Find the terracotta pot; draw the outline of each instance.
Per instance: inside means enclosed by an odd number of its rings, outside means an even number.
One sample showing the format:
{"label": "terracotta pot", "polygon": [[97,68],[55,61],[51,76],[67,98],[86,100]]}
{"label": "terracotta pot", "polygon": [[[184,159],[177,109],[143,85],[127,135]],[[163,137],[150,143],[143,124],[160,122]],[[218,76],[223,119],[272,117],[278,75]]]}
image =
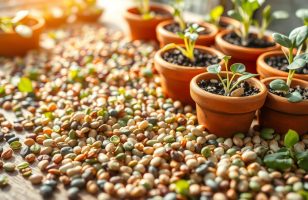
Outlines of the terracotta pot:
{"label": "terracotta pot", "polygon": [[103,9],[99,9],[95,12],[77,12],[77,19],[84,22],[97,22],[103,13]]}
{"label": "terracotta pot", "polygon": [[25,20],[25,24],[29,24],[26,21],[35,23],[35,24],[31,26],[31,28],[33,32],[32,36],[29,38],[25,38],[19,35],[15,32],[8,33],[2,32],[0,32],[0,55],[3,56],[22,56],[26,54],[28,50],[39,48],[39,44],[40,36],[45,24],[45,22],[43,18],[38,18],[30,17],[30,16],[23,20]]}
{"label": "terracotta pot", "polygon": [[67,21],[68,16],[66,15],[64,15],[60,17],[45,17],[46,26],[51,27],[57,27],[61,25],[66,23]]}
{"label": "terracotta pot", "polygon": [[[267,58],[277,56],[284,56],[283,52],[279,51],[274,51],[270,52],[264,53],[260,55],[257,61],[257,71],[259,75],[260,73],[260,78],[262,79],[270,77],[288,77],[288,73],[284,71],[279,70],[268,65],[265,61]],[[308,74],[295,74],[294,77],[295,78],[303,80],[308,81]]]}
{"label": "terracotta pot", "polygon": [[[228,26],[232,26],[232,28],[239,28],[241,25],[242,24],[238,21],[232,18],[224,16],[221,16],[220,18],[220,22],[224,23],[222,24],[227,24]],[[219,32],[230,29],[228,28],[220,27],[219,30]]]}
{"label": "terracotta pot", "polygon": [[130,32],[130,36],[132,40],[155,40],[157,41],[156,33],[155,31],[158,24],[164,21],[172,19],[171,10],[172,9],[168,6],[155,4],[150,6],[150,10],[153,11],[165,13],[167,14],[162,16],[161,15],[157,15],[153,18],[148,20],[143,19],[138,10],[136,7],[128,8],[124,15],[124,17],[128,24]]}
{"label": "terracotta pot", "polygon": [[[187,67],[169,63],[162,58],[162,50],[160,50],[155,54],[154,61],[155,67],[160,75],[162,87],[165,94],[175,100],[178,100],[185,104],[189,104],[194,105],[192,98],[190,97],[189,86],[191,79],[197,75],[206,71],[206,67]],[[221,57],[224,55],[216,50],[208,47],[196,46],[196,48],[202,51]],[[222,60],[220,64],[224,63]]]}
{"label": "terracotta pot", "polygon": [[[251,72],[252,73],[256,73],[256,61],[259,56],[263,53],[270,51],[278,50],[280,45],[276,44],[276,45],[272,47],[262,48],[252,48],[244,47],[232,44],[223,39],[223,37],[227,34],[231,32],[231,30],[226,30],[217,34],[216,39],[215,37],[216,44],[223,53],[227,55],[232,56],[232,59],[230,60],[230,64],[235,63],[242,63],[246,65],[247,71]],[[271,37],[267,36],[265,36],[267,40],[272,41],[273,41]]]}
{"label": "terracotta pot", "polygon": [[[269,92],[268,93],[266,101],[264,105],[260,111],[259,118],[260,125],[263,127],[274,128],[276,133],[285,134],[290,128],[296,131],[300,134],[308,134],[308,99],[297,103],[293,103],[289,102],[286,98],[278,96]],[[299,85],[304,88],[308,88],[308,82],[301,80],[297,79],[293,79],[291,86]],[[278,78],[285,80],[288,78],[282,77],[272,77],[261,80],[264,84],[268,86],[270,82]]]}
{"label": "terracotta pot", "polygon": [[[165,29],[166,26],[175,23],[177,23],[173,20],[170,20],[162,22],[157,26],[156,31],[157,37],[161,47],[162,47],[170,43],[180,44],[184,44],[184,43],[183,39],[179,37],[176,33],[173,33]],[[215,42],[215,37],[218,32],[218,30],[215,25],[214,25],[204,22],[200,23],[198,23],[200,26],[205,27],[208,31],[209,29],[209,34],[198,35],[200,36],[196,42],[197,45],[208,46],[212,46]]]}
{"label": "terracotta pot", "polygon": [[[241,132],[242,133],[247,133],[255,116],[256,111],[263,106],[264,102],[266,98],[267,92],[265,85],[258,80],[254,78],[248,79],[247,82],[251,85],[260,89],[260,93],[252,96],[242,97],[229,97],[218,95],[205,91],[198,86],[197,83],[202,80],[218,79],[217,75],[208,73],[203,73],[193,78],[190,84],[190,90],[191,96],[196,103],[197,114],[198,122],[203,125],[212,133],[220,137],[229,137],[233,136],[233,134]],[[221,75],[226,78],[226,72]]]}

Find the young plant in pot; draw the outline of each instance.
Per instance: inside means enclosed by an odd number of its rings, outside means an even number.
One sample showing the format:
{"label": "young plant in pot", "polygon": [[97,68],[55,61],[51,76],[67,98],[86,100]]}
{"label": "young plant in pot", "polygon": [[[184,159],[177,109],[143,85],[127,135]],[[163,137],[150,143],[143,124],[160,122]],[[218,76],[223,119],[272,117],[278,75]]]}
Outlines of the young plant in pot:
{"label": "young plant in pot", "polygon": [[[274,12],[272,15],[271,10],[269,5],[265,7],[262,13],[262,21],[260,26],[258,21],[253,19],[254,14],[257,9],[261,7],[260,1],[256,0],[235,0],[235,9],[228,11],[228,15],[242,23],[240,29],[230,30],[223,31],[216,36],[216,44],[222,51],[224,53],[232,56],[231,63],[239,62],[243,63],[248,67],[247,71],[254,73],[256,72],[256,61],[259,55],[265,52],[276,50],[279,48],[279,45],[275,44],[270,36],[265,35],[265,32],[268,26],[273,19],[282,19],[287,17],[287,13],[280,11]],[[250,31],[252,23],[259,26],[258,34]]]}
{"label": "young plant in pot", "polygon": [[193,24],[186,29],[184,33],[179,33],[179,37],[181,37],[184,41],[185,45],[179,45],[172,43],[167,45],[156,53],[154,59],[154,63],[156,68],[160,75],[162,87],[165,94],[175,100],[179,100],[185,104],[189,104],[193,105],[194,103],[190,96],[189,89],[189,84],[192,78],[197,75],[205,71],[206,67],[210,65],[219,63],[222,64],[222,60],[218,58],[224,56],[220,52],[214,49],[208,47],[200,46],[195,46],[196,43],[199,36],[198,33],[203,31],[202,27],[198,26],[198,24]]}
{"label": "young plant in pot", "polygon": [[63,6],[58,5],[60,6],[55,6],[49,7],[51,6],[45,6],[43,7],[39,10],[35,10],[38,14],[44,17],[45,21],[47,27],[57,27],[66,23],[70,13],[69,9],[67,9]]}
{"label": "young plant in pot", "polygon": [[278,43],[289,48],[288,52],[292,52],[294,47],[298,48],[295,58],[292,53],[287,56],[289,64],[287,68],[289,71],[287,77],[272,77],[261,80],[268,88],[268,96],[264,106],[261,110],[259,120],[261,126],[273,128],[277,133],[284,133],[288,131],[288,129],[292,129],[296,131],[300,134],[308,134],[308,128],[307,124],[308,118],[308,82],[303,80],[294,79],[295,72],[306,66],[308,63],[308,54],[306,53],[301,54],[301,48],[308,36],[308,26],[303,26],[293,30],[289,37],[276,33],[272,35]]}
{"label": "young plant in pot", "polygon": [[214,25],[218,28],[219,31],[222,31],[228,29],[235,29],[240,27],[240,22],[234,19],[229,17],[223,16],[222,15],[224,12],[224,7],[220,5],[218,5],[211,10],[209,14],[206,15],[205,20],[205,21],[210,23]]}
{"label": "young plant in pot", "polygon": [[43,28],[45,23],[43,19],[41,18],[30,16],[28,11],[18,11],[14,17],[0,17],[0,56],[21,56],[25,54],[28,50],[38,48],[39,46],[39,39]]}
{"label": "young plant in pot", "polygon": [[[156,30],[158,41],[160,42],[160,46],[162,47],[166,45],[171,43],[180,44],[184,44],[184,42],[182,38],[176,33],[184,33],[188,26],[190,26],[192,23],[185,20],[183,13],[184,4],[183,0],[173,0],[173,10],[174,8],[173,14],[174,18],[175,19],[162,22],[158,25]],[[214,44],[215,42],[215,35],[217,34],[218,30],[215,25],[206,22],[202,22],[197,24],[199,25],[199,26],[204,28],[204,30],[203,31],[199,33],[199,37],[197,42],[196,43],[197,45],[210,46]]]}
{"label": "young plant in pot", "polygon": [[80,1],[76,1],[77,11],[76,15],[78,20],[86,22],[97,22],[103,13],[104,10],[102,8],[98,7],[97,2],[96,0],[78,0]]}
{"label": "young plant in pot", "polygon": [[228,64],[231,57],[226,55],[223,59],[224,59],[226,71],[222,72],[219,64],[212,65],[207,68],[208,72],[198,75],[191,80],[190,87],[190,93],[192,98],[196,104],[198,122],[203,125],[212,133],[220,137],[230,137],[236,133],[247,133],[255,116],[256,111],[263,106],[267,94],[265,85],[255,78],[252,78],[258,75],[246,72],[246,68],[244,64],[239,63],[235,63],[230,66],[230,71],[228,68]]}
{"label": "young plant in pot", "polygon": [[150,4],[150,0],[136,0],[136,6],[127,9],[125,13],[124,12],[124,17],[128,24],[130,33],[130,38],[133,40],[153,40],[157,41],[156,33],[155,31],[158,24],[164,21],[172,19],[171,10],[170,6],[159,4]]}
{"label": "young plant in pot", "polygon": [[[276,33],[273,34],[273,37],[276,43],[280,44],[282,47],[282,51],[278,51],[268,52],[263,54],[258,58],[257,63],[257,70],[261,78],[273,77],[277,76],[282,77],[288,77],[289,73],[288,74],[289,69],[288,67],[293,61],[295,56],[299,57],[304,56],[308,54],[308,52],[304,53],[302,51],[306,38],[302,44],[295,42],[294,41],[298,34],[302,34],[304,36],[305,32],[308,31],[308,26],[306,25],[292,30],[288,37],[282,34]],[[302,67],[296,69],[292,75],[292,77],[299,79],[308,81],[308,63]],[[296,55],[293,54],[296,53]]]}

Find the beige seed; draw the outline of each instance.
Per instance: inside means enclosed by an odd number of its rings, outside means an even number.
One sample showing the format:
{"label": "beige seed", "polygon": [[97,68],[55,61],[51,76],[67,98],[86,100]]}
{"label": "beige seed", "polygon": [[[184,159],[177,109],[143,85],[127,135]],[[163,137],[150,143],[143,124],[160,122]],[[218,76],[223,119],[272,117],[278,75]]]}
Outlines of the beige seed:
{"label": "beige seed", "polygon": [[43,176],[39,174],[34,174],[30,176],[29,179],[30,182],[35,185],[38,184],[40,184],[42,182],[43,178]]}

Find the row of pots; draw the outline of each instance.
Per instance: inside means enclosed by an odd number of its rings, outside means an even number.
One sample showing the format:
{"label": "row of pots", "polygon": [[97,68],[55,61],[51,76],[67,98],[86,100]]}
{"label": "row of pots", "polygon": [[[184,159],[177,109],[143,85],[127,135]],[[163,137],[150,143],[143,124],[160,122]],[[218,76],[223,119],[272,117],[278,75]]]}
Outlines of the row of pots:
{"label": "row of pots", "polygon": [[[277,44],[271,47],[263,48],[248,48],[235,45],[229,43],[222,38],[231,30],[219,30],[213,25],[203,22],[198,24],[211,30],[209,34],[201,35],[196,42],[197,46],[195,48],[203,52],[222,57],[223,55],[218,49],[222,51],[224,54],[232,56],[231,63],[238,62],[245,64],[250,72],[256,72],[256,59],[257,61],[257,69],[262,80],[252,78],[247,81],[250,85],[254,86],[261,91],[256,95],[245,97],[229,97],[212,94],[201,89],[197,84],[201,80],[218,79],[215,74],[205,73],[205,68],[201,67],[189,67],[181,66],[167,62],[162,57],[164,51],[160,50],[156,53],[154,60],[155,66],[161,77],[162,88],[167,95],[175,100],[179,100],[185,104],[196,105],[198,119],[199,123],[205,125],[209,131],[219,136],[228,137],[236,133],[240,132],[244,133],[248,131],[257,111],[258,111],[258,120],[261,126],[273,128],[277,133],[285,133],[291,128],[302,134],[308,133],[308,102],[304,101],[295,104],[287,101],[287,99],[273,94],[267,91],[268,86],[275,76],[283,77],[287,77],[287,73],[276,69],[266,64],[265,59],[270,56],[283,55],[282,51],[276,51],[281,47]],[[174,22],[171,15],[166,15],[148,20],[142,19],[138,12],[137,8],[131,8],[124,14],[130,28],[132,39],[153,40],[158,40],[161,46],[171,43],[181,44],[184,42],[177,35],[166,30],[164,27]],[[307,75],[296,75],[293,81],[292,86],[299,85],[304,88],[308,88],[308,82],[302,80],[308,80]],[[152,5],[150,9],[162,13],[170,13],[170,8],[166,6],[162,6]],[[230,21],[230,18],[223,17],[224,23],[234,23],[236,27],[238,22]],[[216,49],[204,46],[213,46],[216,42]],[[267,36],[267,41],[273,41],[272,38]],[[221,66],[224,66],[221,61]]]}

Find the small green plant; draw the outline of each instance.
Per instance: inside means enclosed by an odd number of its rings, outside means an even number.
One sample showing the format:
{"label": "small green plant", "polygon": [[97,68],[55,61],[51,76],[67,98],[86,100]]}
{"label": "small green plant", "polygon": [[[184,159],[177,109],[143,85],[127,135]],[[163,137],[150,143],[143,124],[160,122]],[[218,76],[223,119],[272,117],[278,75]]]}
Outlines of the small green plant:
{"label": "small green plant", "polygon": [[284,11],[280,10],[278,11],[274,11],[272,14],[271,11],[271,7],[272,6],[268,5],[263,9],[262,13],[262,17],[261,24],[256,20],[253,21],[253,24],[259,29],[258,34],[258,38],[262,39],[264,36],[265,32],[272,21],[278,19],[285,19],[289,17],[288,13]]}
{"label": "small green plant", "polygon": [[206,21],[215,25],[218,27],[220,26],[219,24],[220,18],[224,11],[224,7],[221,5],[219,5],[217,6],[212,9],[208,15],[206,15],[205,20]]}
{"label": "small green plant", "polygon": [[169,44],[162,48],[162,51],[167,51],[175,48],[179,50],[182,54],[188,58],[193,62],[195,61],[194,51],[196,40],[198,39],[199,35],[200,32],[204,31],[204,28],[199,26],[198,24],[193,24],[187,28],[184,32],[185,33],[178,33],[179,36],[184,40],[185,48],[173,43]]}
{"label": "small green plant", "polygon": [[[304,25],[307,26],[308,26],[308,9],[300,9],[296,11],[296,16],[301,19],[302,19]],[[308,40],[307,38],[305,44],[306,48],[305,52],[308,53]]]}
{"label": "small green plant", "polygon": [[146,20],[151,19],[152,19],[154,15],[150,10],[150,0],[136,0],[136,3],[139,11],[142,16],[142,18]]}
{"label": "small green plant", "polygon": [[[230,70],[232,73],[231,77],[229,74],[228,63],[231,58],[231,56],[225,56],[222,58],[224,61],[227,74],[225,80],[220,74],[221,70],[221,66],[218,64],[211,65],[206,68],[209,73],[216,74],[221,82],[224,88],[224,95],[226,96],[230,96],[231,92],[234,91],[237,86],[242,82],[248,79],[259,75],[246,72],[246,68],[244,64],[240,63],[235,63],[230,66]],[[241,75],[235,82],[234,80],[235,76],[237,75]]]}
{"label": "small green plant", "polygon": [[[288,92],[291,85],[293,77],[297,69],[304,67],[308,62],[308,53],[301,54],[301,50],[303,46],[303,43],[307,40],[308,36],[308,26],[302,26],[292,30],[288,37],[282,34],[276,33],[272,35],[275,41],[275,42],[288,49],[288,53],[282,48],[283,51],[289,63],[288,69],[289,69],[288,75],[287,82],[281,79],[277,79],[271,82],[269,86],[273,90],[279,91],[283,92],[290,102],[298,102],[303,100],[300,93],[296,91],[292,93]],[[294,58],[293,51],[296,48],[297,52]]]}
{"label": "small green plant", "polygon": [[173,0],[173,8],[174,10],[173,15],[175,20],[179,25],[181,29],[182,32],[184,32],[186,28],[187,28],[186,23],[183,16],[184,5],[184,1],[182,0]]}
{"label": "small green plant", "polygon": [[15,31],[18,34],[23,37],[28,38],[32,36],[32,29],[28,26],[21,23],[22,20],[26,18],[29,14],[29,12],[24,10],[16,13],[15,17],[0,17],[0,30],[1,30],[6,33],[11,33]]}
{"label": "small green plant", "polygon": [[284,171],[290,168],[296,163],[298,167],[304,170],[308,171],[308,150],[307,150],[303,152],[295,152],[294,149],[294,145],[299,142],[299,136],[297,132],[293,130],[290,129],[285,136],[284,141],[284,143],[285,147],[280,149],[276,152],[271,154],[267,154],[264,158],[263,160],[265,164],[268,168],[272,168],[272,169]]}
{"label": "small green plant", "polygon": [[237,33],[241,38],[242,45],[247,45],[247,42],[250,30],[251,25],[254,24],[260,29],[258,35],[261,39],[264,35],[264,33],[272,20],[275,19],[280,19],[287,18],[288,16],[287,12],[281,11],[277,11],[272,14],[271,13],[271,8],[270,6],[266,6],[262,14],[262,20],[261,25],[253,18],[254,16],[255,11],[261,7],[264,1],[265,0],[235,0],[233,1],[234,5],[234,10],[232,10],[228,11],[228,15],[233,18],[241,22],[242,23],[241,28]]}

